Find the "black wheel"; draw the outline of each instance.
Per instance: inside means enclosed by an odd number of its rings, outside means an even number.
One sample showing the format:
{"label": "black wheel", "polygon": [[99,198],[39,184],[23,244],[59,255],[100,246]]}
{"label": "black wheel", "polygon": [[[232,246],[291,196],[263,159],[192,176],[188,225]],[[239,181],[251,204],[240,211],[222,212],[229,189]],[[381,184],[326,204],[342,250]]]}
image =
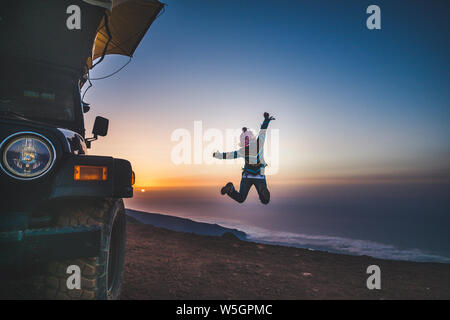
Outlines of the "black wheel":
{"label": "black wheel", "polygon": [[[124,270],[126,237],[126,222],[124,206],[122,199],[111,199],[107,200],[84,201],[81,203],[69,205],[59,217],[57,221],[57,226],[99,225],[103,226],[101,249],[98,257],[53,262],[48,265],[44,278],[45,296],[49,299],[93,299],[114,300],[120,298]],[[81,289],[67,289],[67,268],[72,265],[77,265],[81,271]]]}

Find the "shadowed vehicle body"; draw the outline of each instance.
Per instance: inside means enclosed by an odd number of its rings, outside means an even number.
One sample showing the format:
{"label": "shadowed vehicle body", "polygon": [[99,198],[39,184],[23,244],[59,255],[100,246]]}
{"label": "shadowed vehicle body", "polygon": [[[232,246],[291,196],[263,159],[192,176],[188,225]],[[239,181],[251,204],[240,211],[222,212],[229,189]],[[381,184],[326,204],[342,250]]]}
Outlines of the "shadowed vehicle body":
{"label": "shadowed vehicle body", "polygon": [[[96,258],[96,271],[99,275],[94,290],[80,293],[79,298],[117,298],[120,290],[111,286],[122,278],[125,236],[125,222],[122,198],[133,197],[134,175],[129,161],[112,157],[87,155],[91,142],[108,133],[108,119],[97,117],[92,131],[93,137],[85,136],[84,115],[91,108],[81,99],[80,90],[86,81],[96,58],[103,59],[106,54],[120,54],[130,56],[164,5],[155,0],[103,1],[68,1],[64,0],[30,1],[4,1],[0,6],[0,39],[4,45],[0,49],[0,65],[4,75],[0,88],[0,268],[21,270],[31,264],[82,258]],[[67,8],[75,4],[81,11],[81,30],[72,30],[65,25],[70,13]],[[101,274],[108,270],[120,274],[118,278],[103,279]],[[122,28],[120,24],[130,20],[134,14],[135,20]]]}

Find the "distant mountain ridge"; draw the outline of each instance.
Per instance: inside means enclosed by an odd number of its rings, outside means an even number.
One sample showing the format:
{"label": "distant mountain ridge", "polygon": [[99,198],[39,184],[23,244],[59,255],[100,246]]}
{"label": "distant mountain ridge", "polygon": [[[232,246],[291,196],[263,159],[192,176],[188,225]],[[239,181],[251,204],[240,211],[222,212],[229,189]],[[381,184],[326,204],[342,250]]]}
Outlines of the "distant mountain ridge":
{"label": "distant mountain ridge", "polygon": [[241,240],[246,240],[247,236],[245,232],[235,229],[228,228],[220,226],[221,225],[194,221],[190,219],[160,214],[144,212],[130,209],[126,209],[126,214],[134,220],[140,223],[179,232],[192,233],[200,235],[217,236],[222,236],[227,233],[231,233]]}

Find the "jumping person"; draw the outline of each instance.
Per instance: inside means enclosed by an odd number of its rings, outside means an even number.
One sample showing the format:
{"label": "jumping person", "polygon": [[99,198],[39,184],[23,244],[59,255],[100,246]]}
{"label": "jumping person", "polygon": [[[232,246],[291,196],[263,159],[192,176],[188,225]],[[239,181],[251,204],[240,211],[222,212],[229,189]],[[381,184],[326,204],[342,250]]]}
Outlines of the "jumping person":
{"label": "jumping person", "polygon": [[264,120],[262,124],[257,138],[255,138],[252,132],[245,127],[242,130],[240,137],[240,149],[232,152],[214,152],[213,157],[220,159],[234,159],[241,157],[245,159],[245,164],[243,169],[239,192],[235,190],[233,183],[229,182],[221,189],[221,194],[224,195],[226,194],[239,203],[243,203],[246,199],[251,186],[255,185],[260,199],[263,204],[268,204],[270,200],[270,193],[267,187],[267,185],[264,171],[266,166],[264,159],[264,144],[266,136],[266,131],[271,120],[275,120],[275,118],[269,115],[266,111],[264,114]]}

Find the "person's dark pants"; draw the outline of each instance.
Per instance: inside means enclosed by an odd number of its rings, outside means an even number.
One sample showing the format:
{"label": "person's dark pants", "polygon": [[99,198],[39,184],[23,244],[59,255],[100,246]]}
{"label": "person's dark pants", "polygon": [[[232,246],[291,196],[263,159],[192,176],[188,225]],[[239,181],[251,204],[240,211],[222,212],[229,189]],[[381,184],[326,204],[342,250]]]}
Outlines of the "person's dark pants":
{"label": "person's dark pants", "polygon": [[268,204],[270,200],[270,194],[267,188],[266,179],[242,178],[241,180],[239,193],[234,187],[228,194],[230,197],[240,203],[243,203],[246,199],[248,195],[250,189],[253,184],[257,190],[260,199],[263,204]]}

